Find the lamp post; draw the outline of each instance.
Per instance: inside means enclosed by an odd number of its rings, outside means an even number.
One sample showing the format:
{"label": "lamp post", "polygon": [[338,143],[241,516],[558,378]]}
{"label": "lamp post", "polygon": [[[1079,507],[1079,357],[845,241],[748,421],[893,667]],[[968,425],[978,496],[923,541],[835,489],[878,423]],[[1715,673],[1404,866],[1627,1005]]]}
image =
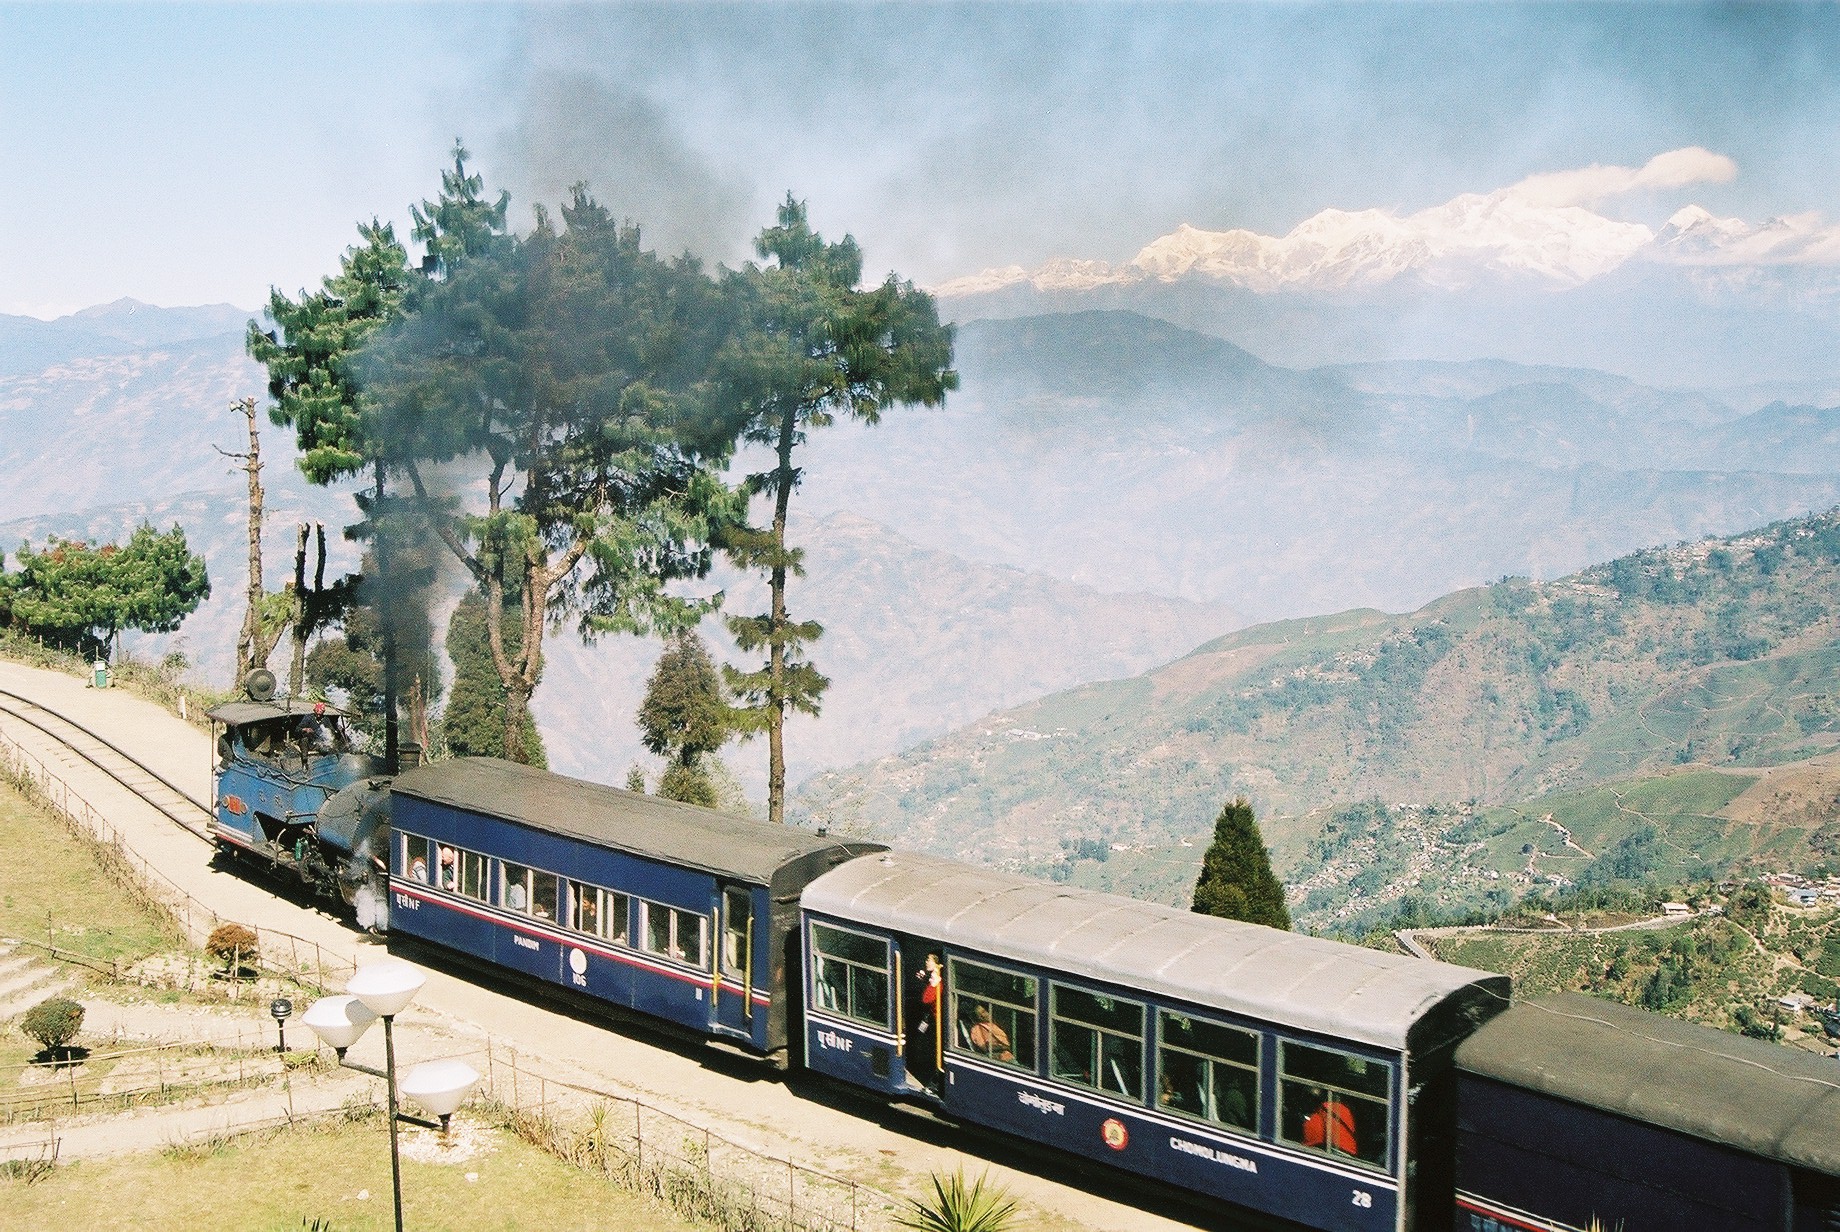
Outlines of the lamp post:
{"label": "lamp post", "polygon": [[[399,1111],[393,1040],[393,1018],[410,1004],[425,982],[425,973],[407,963],[389,961],[360,968],[347,985],[348,995],[323,998],[312,1005],[301,1020],[338,1054],[341,1065],[387,1080],[395,1232],[403,1232],[400,1160],[397,1123],[401,1121],[448,1133],[449,1118],[479,1081],[480,1075],[464,1062],[453,1060],[419,1064],[405,1078],[402,1091],[438,1117],[439,1124]],[[378,1017],[384,1024],[386,1067],[384,1071],[346,1061],[346,1052]]]}
{"label": "lamp post", "polygon": [[293,1014],[293,1002],[289,998],[282,997],[271,1000],[270,1013],[277,1023],[278,1035],[277,1053],[285,1053],[285,1021]]}

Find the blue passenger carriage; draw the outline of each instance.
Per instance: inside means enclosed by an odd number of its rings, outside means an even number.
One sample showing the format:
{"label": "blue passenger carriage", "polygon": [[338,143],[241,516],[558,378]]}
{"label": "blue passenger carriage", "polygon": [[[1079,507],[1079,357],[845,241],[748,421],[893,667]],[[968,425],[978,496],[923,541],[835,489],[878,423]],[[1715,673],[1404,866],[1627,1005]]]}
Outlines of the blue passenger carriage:
{"label": "blue passenger carriage", "polygon": [[1827,1232],[1840,1226],[1840,1075],[1832,1059],[1574,994],[1554,994],[1518,1004],[1489,1023],[1458,1050],[1459,1090],[1457,1228],[1462,1232],[1581,1232],[1593,1226],[1636,1232],[1706,1229],[1721,1232]]}
{"label": "blue passenger carriage", "polygon": [[1415,1227],[1421,1213],[1451,1210],[1450,1142],[1456,1121],[1453,1052],[1458,1041],[1509,1002],[1506,977],[1373,951],[907,853],[888,853],[843,864],[804,890],[808,1067],[880,1092],[933,1102],[960,1119],[1012,1132],[1162,1181],[1320,1229],[1371,1231]]}
{"label": "blue passenger carriage", "polygon": [[488,758],[463,758],[409,769],[392,784],[391,929],[611,1005],[638,1011],[763,1054],[784,1053],[788,1039],[788,959],[795,957],[798,894],[811,879],[860,853],[879,848],[752,821]]}

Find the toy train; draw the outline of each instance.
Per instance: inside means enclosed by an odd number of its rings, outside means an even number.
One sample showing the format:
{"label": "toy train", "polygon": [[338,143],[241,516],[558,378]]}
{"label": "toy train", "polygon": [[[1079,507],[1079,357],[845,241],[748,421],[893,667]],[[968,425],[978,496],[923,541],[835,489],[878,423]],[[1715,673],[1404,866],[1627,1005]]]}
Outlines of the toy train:
{"label": "toy train", "polygon": [[212,713],[223,724],[216,832],[220,844],[347,902],[367,921],[593,1007],[618,1007],[887,1098],[1044,1143],[1235,1208],[1322,1230],[1457,1229],[1467,1232],[1840,1229],[1840,1072],[1826,1059],[1575,996],[1511,1003],[1506,977],[1188,913],[788,827],[771,826],[486,758],[413,766],[391,780],[341,745],[337,711],[242,702]]}

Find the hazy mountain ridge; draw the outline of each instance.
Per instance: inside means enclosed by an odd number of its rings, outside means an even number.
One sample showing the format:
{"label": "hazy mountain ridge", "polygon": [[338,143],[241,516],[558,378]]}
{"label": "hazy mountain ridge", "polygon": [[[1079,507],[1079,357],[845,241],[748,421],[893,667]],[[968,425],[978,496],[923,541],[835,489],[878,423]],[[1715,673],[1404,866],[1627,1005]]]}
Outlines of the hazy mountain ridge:
{"label": "hazy mountain ridge", "polygon": [[1614,373],[1657,388],[1763,389],[1755,404],[1840,388],[1840,361],[1831,342],[1840,323],[1840,300],[1832,274],[1782,267],[1768,281],[1706,288],[1695,283],[1700,273],[1634,262],[1567,292],[1510,283],[1461,290],[1427,287],[1410,280],[1334,293],[1290,288],[1267,293],[1210,280],[1141,281],[1043,289],[1022,282],[944,297],[941,310],[961,321],[1018,318],[1096,310],[1131,311],[1233,341],[1270,363],[1296,369],[1397,360],[1408,363],[1462,363],[1482,359]]}
{"label": "hazy mountain ridge", "polygon": [[[846,425],[812,438],[801,500],[807,509],[857,511],[922,544],[991,563],[1021,565],[1106,590],[1133,588],[1231,605],[1260,620],[1361,605],[1406,610],[1452,589],[1514,572],[1550,577],[1649,543],[1735,531],[1840,501],[1835,475],[1776,473],[1805,466],[1806,439],[1786,439],[1729,473],[1716,457],[1675,458],[1673,449],[1708,454],[1701,422],[1741,418],[1703,395],[1646,389],[1601,373],[1521,373],[1497,364],[1483,401],[1425,395],[1395,372],[1392,394],[1353,389],[1333,371],[1302,373],[1265,363],[1239,347],[1136,314],[1091,312],[1025,320],[974,321],[960,328],[961,392],[943,409],[888,417],[873,430]],[[1563,426],[1540,417],[1541,398],[1567,408]]]}
{"label": "hazy mountain ridge", "polygon": [[235,335],[239,349],[242,331],[255,313],[227,304],[174,308],[162,308],[125,298],[109,304],[94,306],[47,322],[33,317],[0,314],[0,376],[30,374],[61,362]]}
{"label": "hazy mountain ridge", "polygon": [[1259,626],[1208,643],[1182,659],[1134,679],[1088,685],[995,715],[900,756],[817,779],[798,798],[801,816],[976,859],[1032,866],[1057,860],[1062,837],[1158,849],[1203,836],[1222,801],[1245,792],[1256,800],[1274,846],[1299,854],[1320,823],[1296,820],[1309,812],[1367,801],[1509,803],[1690,763],[1753,768],[1815,757],[1840,745],[1840,701],[1831,684],[1840,661],[1840,510],[1724,540],[1641,552],[1551,583],[1513,582],[1455,593],[1403,617],[1368,610]]}
{"label": "hazy mountain ridge", "polygon": [[[245,420],[228,410],[232,401],[265,391],[263,370],[243,356],[240,337],[223,336],[163,343],[154,348],[67,358],[26,375],[0,375],[0,410],[8,428],[0,437],[0,465],[9,480],[0,496],[0,521],[133,499],[159,500],[232,482],[239,465],[216,450],[246,451]],[[262,418],[266,477],[272,483],[285,483],[293,464],[292,438]]]}

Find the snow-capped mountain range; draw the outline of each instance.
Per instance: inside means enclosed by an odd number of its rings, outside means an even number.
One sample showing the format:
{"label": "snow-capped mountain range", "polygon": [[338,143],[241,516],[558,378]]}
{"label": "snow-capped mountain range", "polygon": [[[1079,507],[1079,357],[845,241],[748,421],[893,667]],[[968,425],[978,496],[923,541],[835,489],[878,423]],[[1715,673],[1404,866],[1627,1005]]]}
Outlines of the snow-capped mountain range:
{"label": "snow-capped mountain range", "polygon": [[1617,220],[1590,208],[1605,198],[1731,179],[1736,169],[1728,158],[1690,147],[1660,155],[1640,169],[1598,166],[1538,175],[1490,193],[1464,193],[1442,204],[1405,215],[1383,209],[1325,209],[1279,237],[1243,229],[1208,231],[1186,224],[1148,244],[1125,264],[1059,258],[1031,271],[1017,264],[946,282],[935,290],[945,299],[982,294],[1024,284],[1042,291],[1078,291],[1144,282],[1198,281],[1239,287],[1259,294],[1284,291],[1335,292],[1381,286],[1407,277],[1447,291],[1504,283],[1559,289],[1581,286],[1634,260],[1697,267],[1840,266],[1840,228],[1811,213],[1773,219],[1761,225],[1716,216],[1696,204],[1681,208],[1657,231],[1641,222]]}

